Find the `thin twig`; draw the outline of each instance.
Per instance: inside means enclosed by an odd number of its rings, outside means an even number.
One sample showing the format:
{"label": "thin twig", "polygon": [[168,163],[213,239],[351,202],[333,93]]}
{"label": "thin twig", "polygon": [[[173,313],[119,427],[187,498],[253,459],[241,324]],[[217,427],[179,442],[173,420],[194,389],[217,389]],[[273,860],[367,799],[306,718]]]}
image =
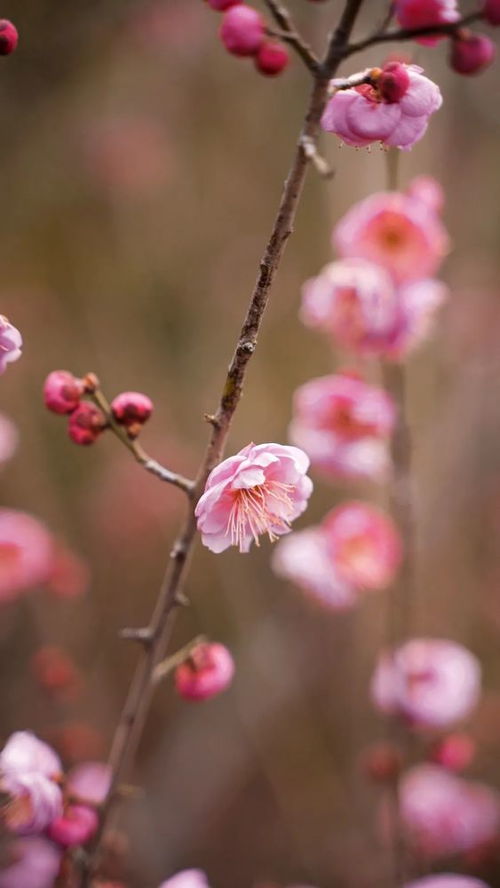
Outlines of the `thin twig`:
{"label": "thin twig", "polygon": [[102,838],[108,827],[117,786],[124,782],[145,726],[153,691],[153,676],[156,665],[164,658],[171,636],[181,589],[193,550],[196,536],[196,522],[193,505],[204,490],[208,474],[222,459],[233,417],[241,397],[248,364],[255,350],[258,336],[267,305],[272,284],[288,238],[291,233],[308,166],[308,160],[304,146],[304,139],[315,139],[319,130],[320,120],[328,99],[328,85],[345,55],[348,42],[363,0],[346,0],[340,23],[331,40],[324,60],[316,73],[305,116],[272,230],[261,260],[259,272],[236,347],[230,363],[217,410],[209,419],[212,427],[207,446],[192,493],[192,497],[183,528],[172,549],[169,562],[148,629],[151,634],[151,644],[143,648],[115,733],[109,758],[112,776],[110,791],[103,808],[99,830],[90,849],[88,860],[83,868],[81,888],[88,888],[98,865]]}
{"label": "thin twig", "polygon": [[429,26],[413,29],[403,29],[388,31],[384,30],[378,30],[374,33],[363,40],[349,45],[347,49],[347,56],[357,53],[373,45],[388,42],[396,42],[414,40],[420,37],[435,36],[452,36],[460,29],[483,18],[481,11],[468,14],[458,21],[453,23]]}
{"label": "thin twig", "polygon": [[297,53],[302,59],[313,74],[317,73],[319,66],[319,60],[311,47],[304,39],[298,30],[290,13],[284,5],[276,0],[264,0],[265,3],[271,14],[281,30],[278,32],[270,31],[271,34],[286,42],[295,49]]}

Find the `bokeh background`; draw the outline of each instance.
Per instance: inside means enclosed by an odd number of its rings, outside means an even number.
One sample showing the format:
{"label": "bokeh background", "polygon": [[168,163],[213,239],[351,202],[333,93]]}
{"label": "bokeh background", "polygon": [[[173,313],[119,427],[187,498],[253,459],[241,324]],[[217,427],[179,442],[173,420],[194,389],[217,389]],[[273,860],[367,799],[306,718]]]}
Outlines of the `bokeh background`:
{"label": "bokeh background", "polygon": [[[277,203],[308,93],[308,75],[298,60],[276,81],[258,75],[250,63],[227,56],[217,38],[218,18],[201,0],[91,0],[71,4],[3,1],[2,14],[15,20],[21,34],[19,51],[0,65],[0,215],[1,311],[24,332],[25,356],[1,379],[0,408],[20,427],[20,448],[1,474],[1,504],[35,514],[84,561],[90,573],[86,593],[69,598],[41,589],[2,609],[0,624],[2,740],[15,729],[29,728],[59,746],[68,761],[105,755],[138,652],[117,637],[119,628],[147,622],[171,542],[183,512],[182,494],[143,473],[117,441],[105,435],[93,449],[76,448],[66,437],[65,421],[45,412],[40,393],[44,377],[54,368],[97,372],[109,397],[129,388],[150,393],[157,410],[143,437],[145,447],[167,465],[189,474],[196,471],[208,433],[202,415],[214,409]],[[368,744],[384,736],[385,727],[370,707],[367,688],[376,653],[386,639],[387,594],[372,594],[353,613],[328,614],[272,576],[267,543],[247,557],[231,552],[216,557],[198,547],[186,590],[192,603],[177,622],[176,647],[201,631],[231,647],[238,666],[232,690],[208,703],[192,706],[177,699],[168,682],[158,690],[133,779],[145,790],[124,804],[120,824],[129,841],[127,872],[132,886],[151,888],[182,866],[206,869],[215,888],[244,888],[305,882],[324,888],[382,888],[389,883],[390,859],[376,824],[380,790],[367,780],[359,761]],[[418,530],[417,593],[411,605],[412,632],[460,639],[482,658],[486,693],[470,728],[482,744],[473,771],[500,787],[500,395],[499,177],[500,117],[498,66],[475,78],[457,77],[446,66],[446,46],[430,49],[406,45],[403,50],[440,84],[446,101],[425,139],[401,159],[401,185],[420,172],[436,175],[447,191],[445,217],[455,245],[443,272],[453,291],[434,338],[409,362],[410,412],[414,432]],[[292,240],[280,271],[229,445],[232,453],[250,441],[286,441],[292,391],[299,384],[336,366],[325,342],[298,322],[300,284],[331,258],[330,227],[354,201],[386,185],[385,153],[340,149],[335,138],[324,139],[323,146],[337,173],[327,184],[311,171]],[[41,644],[68,650],[84,677],[79,691],[68,699],[41,691],[31,660]],[[338,17],[342,2],[289,2],[309,39],[319,48]],[[361,490],[329,486],[320,479],[304,524],[315,522],[335,503]],[[382,17],[387,3],[368,0],[357,30],[363,35]],[[351,61],[345,73],[382,61],[396,47],[388,46]],[[494,862],[476,871],[500,886],[500,867]]]}

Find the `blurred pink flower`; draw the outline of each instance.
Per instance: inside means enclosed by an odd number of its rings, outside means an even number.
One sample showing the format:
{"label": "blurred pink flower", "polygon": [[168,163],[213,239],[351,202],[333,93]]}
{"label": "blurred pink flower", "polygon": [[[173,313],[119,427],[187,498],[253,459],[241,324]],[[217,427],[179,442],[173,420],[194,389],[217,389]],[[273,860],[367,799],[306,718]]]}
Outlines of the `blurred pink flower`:
{"label": "blurred pink flower", "polygon": [[294,397],[294,412],[289,434],[291,440],[308,454],[313,465],[338,477],[384,479],[390,467],[388,440],[393,430],[395,419],[395,405],[383,389],[370,385],[349,374],[338,374],[311,380],[296,390]]}
{"label": "blurred pink flower", "polygon": [[64,811],[51,822],[48,831],[48,837],[64,847],[86,844],[96,832],[99,824],[99,818],[97,812],[88,806],[76,804],[71,804],[66,806]]}
{"label": "blurred pink flower", "polygon": [[224,645],[217,643],[201,642],[191,650],[187,659],[175,669],[175,686],[179,695],[185,699],[196,701],[205,700],[217,695],[226,689],[231,683],[235,669],[233,657],[230,652]]}
{"label": "blurred pink flower", "polygon": [[17,840],[9,849],[13,862],[0,871],[0,888],[52,888],[58,874],[62,856],[60,850],[47,840],[39,837],[30,837]]}
{"label": "blurred pink flower", "polygon": [[405,191],[408,196],[422,202],[431,211],[438,214],[442,211],[445,201],[444,189],[436,179],[428,175],[419,175],[410,182]]}
{"label": "blurred pink flower", "polygon": [[37,834],[46,829],[53,820],[62,814],[62,793],[60,787],[50,779],[42,774],[34,771],[20,772],[0,772],[0,790],[9,797],[2,807],[2,820],[8,830],[20,834]]}
{"label": "blurred pink flower", "polygon": [[161,884],[158,888],[210,888],[209,884],[206,877],[202,871],[198,870],[186,870],[177,874]]}
{"label": "blurred pink flower", "polygon": [[449,238],[437,214],[424,202],[408,194],[396,192],[380,192],[372,195],[353,206],[336,226],[333,232],[333,244],[343,258],[359,258],[376,263],[386,269],[398,283],[419,280],[432,276],[449,250]]}
{"label": "blurred pink flower", "polygon": [[328,264],[318,276],[307,281],[303,288],[301,319],[307,326],[324,330],[340,345],[362,355],[377,355],[390,360],[401,360],[424,340],[432,328],[432,323],[437,310],[445,300],[448,292],[444,284],[431,278],[412,282],[396,289],[389,275],[381,267],[361,259],[347,259]]}
{"label": "blurred pink flower", "polygon": [[342,579],[359,589],[381,589],[390,584],[393,580],[402,558],[402,544],[397,530],[391,519],[379,509],[369,504],[361,502],[351,502],[333,509],[321,523],[327,538],[329,552]]}
{"label": "blurred pink flower", "polygon": [[78,597],[86,593],[90,580],[90,571],[86,562],[63,544],[56,541],[49,575],[47,579],[48,588],[57,598],[70,599]]}
{"label": "blurred pink flower", "polygon": [[1,464],[9,460],[13,455],[17,448],[18,442],[18,432],[16,427],[12,421],[3,414],[0,414],[0,464]]}
{"label": "blurred pink flower", "polygon": [[81,802],[91,805],[99,805],[104,801],[109,791],[111,784],[111,769],[105,762],[84,762],[77,765],[71,769],[67,776],[66,783],[66,788],[71,794]]}
{"label": "blurred pink flower", "polygon": [[309,458],[299,448],[272,443],[257,445],[252,443],[235,455],[225,460],[212,471],[207,481],[204,493],[197,504],[195,511],[203,543],[213,552],[220,553],[232,545],[238,546],[241,552],[248,552],[253,541],[258,545],[260,535],[267,533],[271,541],[290,531],[290,525],[306,508],[313,486],[306,473],[309,466]]}
{"label": "blurred pink flower", "polygon": [[358,590],[339,575],[330,551],[327,538],[321,525],[293,533],[279,541],[273,554],[272,567],[277,575],[295,584],[319,603],[333,610],[344,610],[354,606],[359,598]]}
{"label": "blurred pink flower", "polygon": [[8,364],[19,359],[21,355],[22,343],[22,337],[19,331],[8,320],[5,316],[0,315],[0,375],[4,373]]}
{"label": "blurred pink flower", "polygon": [[[394,12],[398,22],[404,29],[416,29],[428,26],[453,23],[461,19],[456,0],[395,0]],[[436,44],[442,38],[438,36],[417,37],[417,43],[431,46]]]}
{"label": "blurred pink flower", "polygon": [[[423,75],[423,69],[414,65],[407,65],[397,62],[390,62],[382,69],[372,69],[371,82],[345,89],[338,89],[328,103],[322,117],[321,124],[325,131],[335,133],[348,145],[362,147],[378,141],[385,145],[408,150],[425,134],[431,114],[441,108],[442,98],[438,85]],[[334,79],[333,86],[337,83]]]}
{"label": "blurred pink flower", "polygon": [[405,643],[393,653],[382,653],[372,679],[371,694],[374,704],[384,713],[401,716],[411,724],[419,727],[444,728],[467,716],[478,702],[481,689],[481,674],[480,665],[476,657],[461,645],[451,641],[436,639],[414,639]]}
{"label": "blurred pink flower", "polygon": [[496,792],[485,785],[460,778],[435,765],[425,764],[415,766],[404,774],[400,782],[400,795],[401,813],[408,838],[418,852],[430,860],[437,859],[467,852],[494,840],[500,825],[500,797]]}
{"label": "blurred pink flower", "polygon": [[45,581],[50,571],[53,552],[52,538],[44,526],[34,518],[24,513],[12,510],[0,509],[0,600],[6,601],[15,597],[18,593]]}
{"label": "blurred pink flower", "polygon": [[0,772],[11,774],[38,773],[51,779],[58,780],[62,775],[63,771],[60,759],[50,746],[37,738],[33,733],[26,731],[20,731],[12,734],[0,753]]}
{"label": "blurred pink flower", "polygon": [[444,873],[442,874],[429,876],[407,884],[404,888],[490,888],[484,882],[471,877],[453,874],[448,874]]}

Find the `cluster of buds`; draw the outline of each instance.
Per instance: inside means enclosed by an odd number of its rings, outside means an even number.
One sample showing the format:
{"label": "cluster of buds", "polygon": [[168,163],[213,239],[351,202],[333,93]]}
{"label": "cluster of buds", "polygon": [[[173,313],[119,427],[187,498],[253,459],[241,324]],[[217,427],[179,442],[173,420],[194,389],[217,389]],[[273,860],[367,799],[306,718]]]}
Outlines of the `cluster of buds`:
{"label": "cluster of buds", "polygon": [[[462,27],[453,27],[460,19],[460,13],[456,0],[396,0],[394,11],[399,24],[404,28],[413,29],[430,28],[442,26],[448,30],[441,35],[433,33],[419,37],[417,42],[430,46],[436,45],[448,33],[451,39],[449,58],[450,65],[458,74],[471,75],[479,73],[491,64],[495,56],[495,46],[489,38]],[[481,15],[487,23],[495,26],[500,24],[500,0],[484,0]]]}
{"label": "cluster of buds", "polygon": [[220,39],[229,53],[239,57],[250,57],[254,59],[255,66],[259,72],[267,76],[273,76],[281,73],[287,67],[289,60],[289,54],[286,48],[279,42],[267,39],[265,22],[263,17],[259,12],[240,0],[207,0],[209,6],[213,9],[224,13],[220,30]]}
{"label": "cluster of buds", "polygon": [[92,445],[105,429],[110,427],[114,423],[122,427],[130,439],[136,438],[153,411],[152,401],[144,394],[137,392],[122,392],[111,402],[108,415],[98,406],[90,400],[83,400],[85,396],[92,398],[98,390],[98,381],[94,374],[88,374],[83,378],[76,377],[68,371],[59,370],[49,373],[44,385],[44,401],[47,408],[58,415],[68,415],[68,435],[74,443],[82,445]]}

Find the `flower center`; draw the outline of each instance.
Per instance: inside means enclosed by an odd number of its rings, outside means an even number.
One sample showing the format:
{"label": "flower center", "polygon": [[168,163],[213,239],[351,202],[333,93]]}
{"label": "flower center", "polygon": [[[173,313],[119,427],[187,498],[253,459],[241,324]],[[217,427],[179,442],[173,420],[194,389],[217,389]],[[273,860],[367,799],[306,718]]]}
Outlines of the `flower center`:
{"label": "flower center", "polygon": [[258,547],[260,534],[267,533],[271,543],[278,539],[275,529],[289,529],[288,516],[292,515],[293,505],[290,493],[293,489],[293,485],[271,480],[251,488],[245,488],[233,491],[234,500],[229,517],[227,531],[231,537],[232,544],[239,546],[240,551],[245,551],[249,535],[253,538]]}

